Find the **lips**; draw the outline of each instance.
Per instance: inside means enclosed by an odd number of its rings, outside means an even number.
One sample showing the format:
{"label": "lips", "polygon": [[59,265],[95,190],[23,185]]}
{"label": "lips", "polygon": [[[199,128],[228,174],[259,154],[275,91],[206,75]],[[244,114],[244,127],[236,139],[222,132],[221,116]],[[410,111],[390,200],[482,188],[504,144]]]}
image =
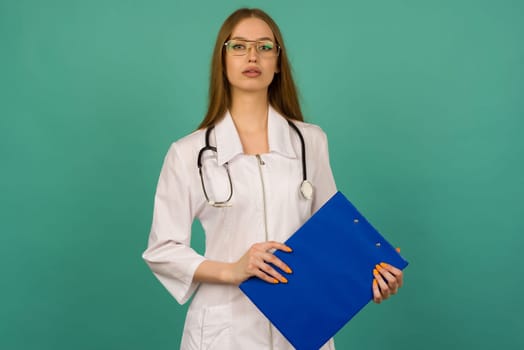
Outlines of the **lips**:
{"label": "lips", "polygon": [[246,69],[241,73],[244,75],[250,77],[258,77],[260,74],[261,76],[261,71],[257,68],[253,67],[250,67]]}

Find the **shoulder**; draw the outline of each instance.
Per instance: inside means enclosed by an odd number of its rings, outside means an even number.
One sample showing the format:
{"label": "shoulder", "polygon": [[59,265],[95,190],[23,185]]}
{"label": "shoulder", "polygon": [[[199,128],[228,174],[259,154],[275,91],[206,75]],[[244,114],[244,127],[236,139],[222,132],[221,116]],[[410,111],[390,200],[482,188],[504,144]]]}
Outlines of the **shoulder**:
{"label": "shoulder", "polygon": [[302,133],[306,143],[310,143],[317,144],[322,143],[322,144],[327,142],[327,136],[323,129],[319,126],[315,124],[304,122],[296,121],[292,121],[299,129],[301,133]]}
{"label": "shoulder", "polygon": [[167,153],[166,158],[175,158],[183,161],[184,162],[190,162],[196,158],[199,151],[204,146],[205,142],[205,129],[199,129],[171,143],[171,144]]}
{"label": "shoulder", "polygon": [[200,148],[204,146],[205,140],[205,135],[206,129],[199,129],[177,140],[172,143],[172,147],[177,147],[180,151],[185,150],[192,150],[195,148]]}
{"label": "shoulder", "polygon": [[325,132],[321,127],[315,124],[304,122],[293,121],[300,131],[304,139],[304,143],[306,151],[306,155],[315,162],[316,162],[320,159],[328,157],[329,151],[327,134]]}

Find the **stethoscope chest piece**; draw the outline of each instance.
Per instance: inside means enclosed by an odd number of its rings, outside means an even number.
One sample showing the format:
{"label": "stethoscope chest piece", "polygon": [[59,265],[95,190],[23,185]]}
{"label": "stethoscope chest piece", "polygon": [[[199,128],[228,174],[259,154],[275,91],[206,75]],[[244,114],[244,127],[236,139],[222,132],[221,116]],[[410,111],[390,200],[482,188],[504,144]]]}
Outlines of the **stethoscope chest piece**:
{"label": "stethoscope chest piece", "polygon": [[308,200],[311,200],[313,196],[313,187],[311,183],[307,180],[305,180],[301,183],[300,190],[304,198]]}

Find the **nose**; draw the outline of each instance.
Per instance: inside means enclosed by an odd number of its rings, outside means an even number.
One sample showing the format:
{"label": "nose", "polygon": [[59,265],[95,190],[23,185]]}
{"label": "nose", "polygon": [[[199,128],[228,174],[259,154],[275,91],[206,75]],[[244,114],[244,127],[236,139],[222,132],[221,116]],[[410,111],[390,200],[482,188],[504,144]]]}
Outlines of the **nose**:
{"label": "nose", "polygon": [[256,62],[258,55],[258,53],[255,46],[257,44],[252,44],[247,46],[247,56],[249,61],[252,62]]}

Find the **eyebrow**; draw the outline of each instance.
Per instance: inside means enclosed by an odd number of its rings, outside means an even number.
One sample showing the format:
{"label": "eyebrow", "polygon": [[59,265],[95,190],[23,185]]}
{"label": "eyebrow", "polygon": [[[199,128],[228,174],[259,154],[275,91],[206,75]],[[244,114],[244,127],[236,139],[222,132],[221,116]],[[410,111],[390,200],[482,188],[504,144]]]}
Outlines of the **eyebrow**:
{"label": "eyebrow", "polygon": [[269,37],[264,37],[258,38],[254,40],[250,40],[244,37],[243,37],[236,36],[230,39],[234,40],[238,40],[253,41],[258,41],[265,40],[274,41],[274,39]]}

